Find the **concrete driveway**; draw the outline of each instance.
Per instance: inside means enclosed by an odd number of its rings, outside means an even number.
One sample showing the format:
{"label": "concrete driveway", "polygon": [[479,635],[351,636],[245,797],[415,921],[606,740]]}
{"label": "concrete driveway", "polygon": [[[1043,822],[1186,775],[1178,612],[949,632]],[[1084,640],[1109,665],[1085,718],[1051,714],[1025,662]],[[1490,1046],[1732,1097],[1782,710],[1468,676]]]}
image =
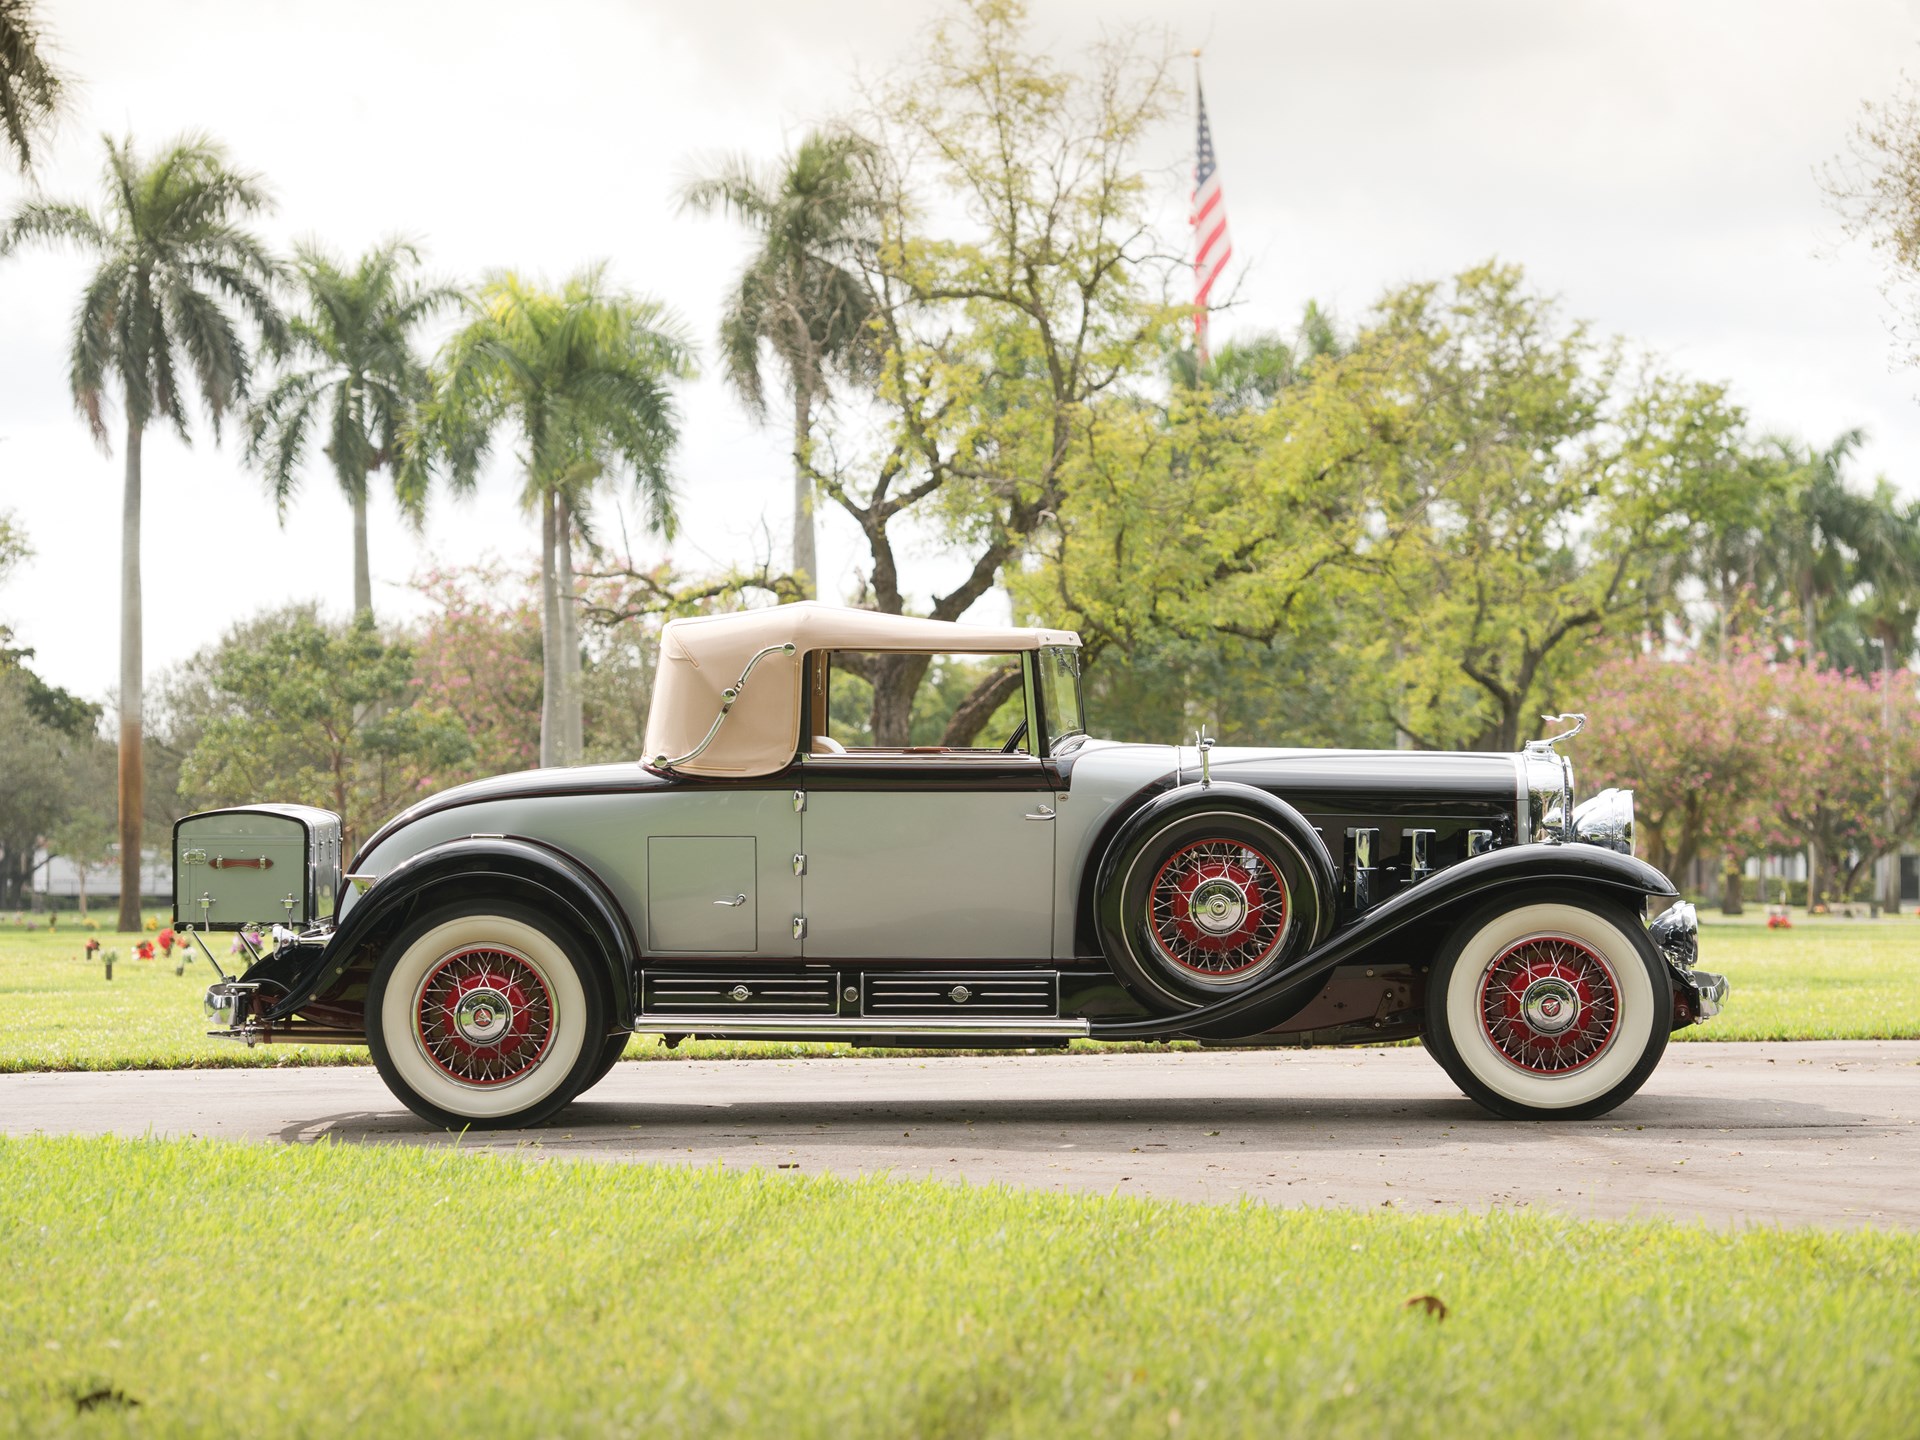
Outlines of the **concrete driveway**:
{"label": "concrete driveway", "polygon": [[[1218,1202],[1248,1198],[1281,1205],[1389,1206],[1405,1214],[1522,1205],[1587,1216],[1663,1215],[1715,1223],[1920,1226],[1920,1041],[1675,1044],[1643,1092],[1601,1122],[1515,1125],[1485,1117],[1419,1049],[628,1063],[542,1130],[468,1135],[462,1146],[524,1155],[872,1173]],[[451,1144],[398,1106],[370,1068],[0,1075],[0,1132],[190,1135],[290,1142]]]}

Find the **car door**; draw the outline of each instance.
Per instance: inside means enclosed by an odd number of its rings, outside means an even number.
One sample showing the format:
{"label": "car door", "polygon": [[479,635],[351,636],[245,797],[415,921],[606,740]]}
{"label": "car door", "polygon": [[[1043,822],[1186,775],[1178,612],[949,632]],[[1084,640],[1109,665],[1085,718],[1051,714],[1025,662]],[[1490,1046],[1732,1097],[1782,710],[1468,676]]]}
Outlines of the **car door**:
{"label": "car door", "polygon": [[810,960],[1043,961],[1051,958],[1055,896],[1053,870],[1055,792],[1044,762],[1029,756],[975,756],[928,759],[809,757],[801,824],[804,867],[805,957]]}
{"label": "car door", "polygon": [[641,941],[649,957],[691,961],[745,957],[772,959],[799,957],[801,901],[799,792],[790,785],[760,789],[730,786],[696,786],[647,798],[645,834],[637,838],[643,852],[633,857],[644,877],[645,933]]}

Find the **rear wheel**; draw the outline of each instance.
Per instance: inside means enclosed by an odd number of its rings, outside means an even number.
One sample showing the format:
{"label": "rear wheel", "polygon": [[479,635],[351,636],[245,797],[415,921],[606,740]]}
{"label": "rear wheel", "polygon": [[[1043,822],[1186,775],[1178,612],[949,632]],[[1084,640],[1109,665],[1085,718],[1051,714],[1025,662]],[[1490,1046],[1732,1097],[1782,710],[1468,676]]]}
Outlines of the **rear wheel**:
{"label": "rear wheel", "polygon": [[1589,897],[1571,894],[1485,907],[1462,924],[1435,963],[1428,991],[1425,1039],[1435,1058],[1468,1096],[1497,1115],[1518,1119],[1583,1119],[1605,1114],[1636,1093],[1663,1055],[1670,1028],[1671,982],[1642,925],[1627,911]]}
{"label": "rear wheel", "polygon": [[373,972],[366,1005],[368,1041],[376,1066],[395,1095],[421,1118],[448,1128],[496,1128],[535,1125],[552,1116],[586,1086],[602,1059],[607,1022],[605,998],[575,936],[527,908],[497,903],[442,908],[422,918],[397,937]]}

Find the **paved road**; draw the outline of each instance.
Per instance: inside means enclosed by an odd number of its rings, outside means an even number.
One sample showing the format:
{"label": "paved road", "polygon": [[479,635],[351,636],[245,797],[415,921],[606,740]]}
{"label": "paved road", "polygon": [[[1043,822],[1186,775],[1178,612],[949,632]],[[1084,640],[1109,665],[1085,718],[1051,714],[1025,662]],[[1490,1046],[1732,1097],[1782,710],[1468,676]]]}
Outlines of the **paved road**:
{"label": "paved road", "polygon": [[[1726,1223],[1920,1226],[1920,1042],[1705,1043],[1674,1046],[1642,1094],[1601,1122],[1519,1125],[1492,1120],[1460,1096],[1420,1050],[1251,1052],[913,1059],[625,1063],[549,1128],[467,1137],[465,1147],[612,1161],[655,1161],[915,1176],[1199,1200],[1394,1208],[1406,1213],[1526,1205],[1589,1216],[1664,1215]],[[293,1142],[449,1143],[396,1104],[369,1068],[0,1075],[0,1132],[195,1135]]]}

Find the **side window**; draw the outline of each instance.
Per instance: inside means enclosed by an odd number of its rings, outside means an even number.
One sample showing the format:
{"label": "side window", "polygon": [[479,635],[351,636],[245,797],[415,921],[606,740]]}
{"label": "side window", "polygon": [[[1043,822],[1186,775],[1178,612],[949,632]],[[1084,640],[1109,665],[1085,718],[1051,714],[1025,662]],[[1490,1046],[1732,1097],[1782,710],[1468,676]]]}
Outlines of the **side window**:
{"label": "side window", "polygon": [[913,698],[905,739],[890,745],[875,744],[874,685],[911,657],[875,652],[835,651],[825,657],[825,728],[816,727],[811,750],[813,754],[862,753],[875,756],[946,754],[959,755],[1034,754],[1034,739],[1028,717],[1021,656],[952,654],[928,656],[926,672]]}

